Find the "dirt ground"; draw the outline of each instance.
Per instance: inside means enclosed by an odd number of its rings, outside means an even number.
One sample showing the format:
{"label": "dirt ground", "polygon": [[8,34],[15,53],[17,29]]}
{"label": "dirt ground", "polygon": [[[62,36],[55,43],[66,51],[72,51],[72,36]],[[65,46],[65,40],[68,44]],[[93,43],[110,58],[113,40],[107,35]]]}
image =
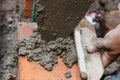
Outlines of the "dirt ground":
{"label": "dirt ground", "polygon": [[[13,50],[16,48],[14,48],[16,44],[17,36],[17,28],[19,15],[18,10],[22,10],[18,6],[18,1],[16,0],[0,0],[0,80],[17,80],[17,53]],[[98,37],[103,37],[108,30],[107,26],[106,28],[105,25],[105,20],[109,23],[110,20],[106,20],[107,19],[108,19],[105,15],[109,14],[111,11],[118,10],[118,6],[117,8],[118,3],[120,3],[120,0],[94,0],[96,1],[92,4],[87,13],[91,13],[93,12],[97,13],[97,15],[95,19],[95,21],[99,23],[101,27],[97,28],[97,33]],[[108,67],[107,68],[104,76],[102,80],[120,80],[120,58],[117,60],[112,64]],[[120,24],[120,18],[118,18],[116,22],[118,22],[113,24],[116,24],[114,25]],[[28,19],[24,19],[24,21],[29,21]],[[116,18],[114,17],[112,18],[108,18],[111,19]],[[120,15],[119,13],[118,15]],[[113,21],[115,22],[115,20]]]}

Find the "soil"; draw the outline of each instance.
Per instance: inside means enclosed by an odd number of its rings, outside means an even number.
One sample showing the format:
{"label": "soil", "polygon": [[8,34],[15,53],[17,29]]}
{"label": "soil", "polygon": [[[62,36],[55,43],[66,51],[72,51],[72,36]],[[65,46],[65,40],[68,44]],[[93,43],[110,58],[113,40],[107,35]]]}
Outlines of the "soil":
{"label": "soil", "polygon": [[18,19],[18,14],[16,13],[17,11],[17,0],[0,0],[0,80],[16,80],[17,74],[17,54],[18,53],[14,52],[13,47],[15,46],[15,42],[17,37],[16,35],[17,35],[16,29],[17,31],[17,25],[18,21],[17,17]]}

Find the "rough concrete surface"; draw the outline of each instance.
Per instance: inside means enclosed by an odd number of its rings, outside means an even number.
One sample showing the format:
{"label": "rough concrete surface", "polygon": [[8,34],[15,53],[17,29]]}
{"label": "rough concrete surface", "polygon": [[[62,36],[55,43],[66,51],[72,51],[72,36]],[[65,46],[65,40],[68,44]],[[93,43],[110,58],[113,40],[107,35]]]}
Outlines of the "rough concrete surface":
{"label": "rough concrete surface", "polygon": [[15,43],[16,39],[17,31],[16,33],[18,18],[17,10],[18,12],[17,5],[17,1],[15,0],[0,0],[0,80],[16,80],[17,74],[17,54],[14,50]]}

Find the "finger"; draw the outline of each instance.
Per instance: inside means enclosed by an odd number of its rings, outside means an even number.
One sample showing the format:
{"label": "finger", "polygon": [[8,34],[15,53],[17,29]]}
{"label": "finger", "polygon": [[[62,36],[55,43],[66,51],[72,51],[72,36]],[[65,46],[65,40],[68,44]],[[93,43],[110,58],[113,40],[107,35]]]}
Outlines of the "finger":
{"label": "finger", "polygon": [[96,49],[95,45],[92,45],[88,47],[87,48],[88,53],[93,53],[97,51],[97,47]]}
{"label": "finger", "polygon": [[88,46],[87,50],[88,50],[89,53],[93,53],[100,50],[100,49],[104,49],[104,45],[105,47],[104,43],[104,39],[102,38],[98,38],[92,45]]}
{"label": "finger", "polygon": [[120,56],[118,55],[110,54],[112,53],[107,51],[103,53],[105,54],[102,55],[102,61],[104,68],[105,68],[115,60]]}

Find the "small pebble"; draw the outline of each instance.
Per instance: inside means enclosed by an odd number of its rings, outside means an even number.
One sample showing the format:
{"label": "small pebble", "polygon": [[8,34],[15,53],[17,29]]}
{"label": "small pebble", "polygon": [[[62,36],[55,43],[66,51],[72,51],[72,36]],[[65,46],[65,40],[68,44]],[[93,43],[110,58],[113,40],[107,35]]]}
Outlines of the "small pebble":
{"label": "small pebble", "polygon": [[70,78],[72,76],[70,71],[67,71],[65,74],[66,79],[67,78]]}

